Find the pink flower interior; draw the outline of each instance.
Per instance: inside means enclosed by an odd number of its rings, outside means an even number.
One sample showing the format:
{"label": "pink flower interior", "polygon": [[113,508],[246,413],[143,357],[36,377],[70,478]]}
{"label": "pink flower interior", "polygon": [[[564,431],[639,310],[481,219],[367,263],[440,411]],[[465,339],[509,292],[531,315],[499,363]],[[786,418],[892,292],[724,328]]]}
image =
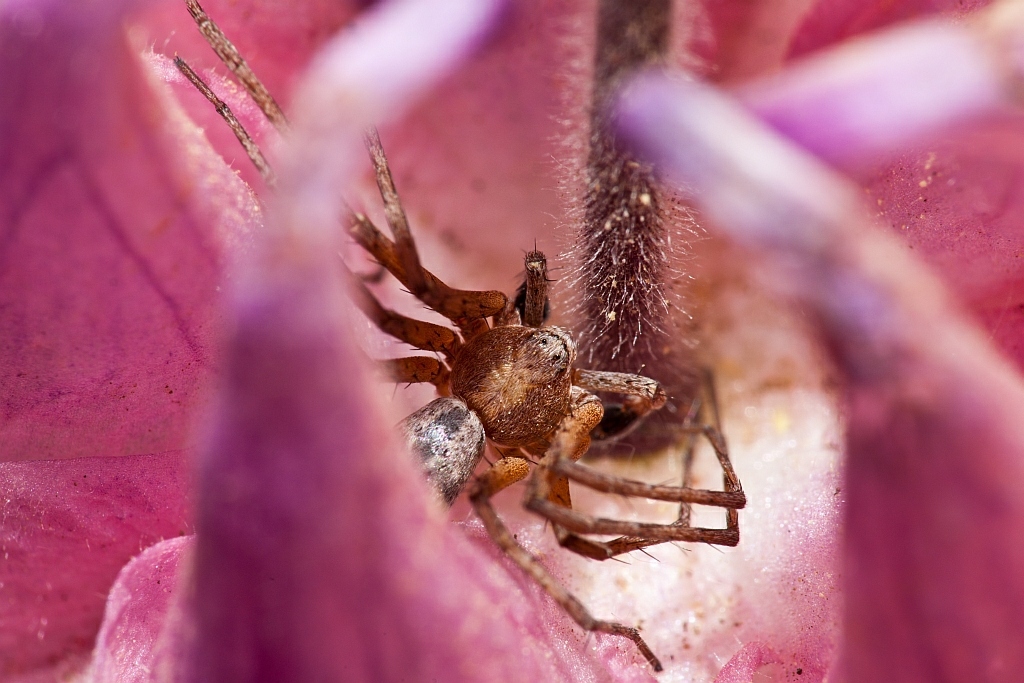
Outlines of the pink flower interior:
{"label": "pink flower interior", "polygon": [[[26,1],[3,8],[0,65],[12,96],[0,100],[0,123],[16,142],[5,154],[0,253],[0,377],[4,400],[0,447],[6,504],[2,538],[10,561],[0,564],[0,649],[18,654],[0,666],[0,676],[48,675],[80,664],[99,627],[103,600],[118,569],[147,545],[191,530],[189,468],[218,385],[236,411],[247,407],[246,383],[292,401],[323,369],[360,378],[349,342],[323,339],[279,376],[244,379],[257,366],[237,364],[244,344],[287,344],[270,334],[292,314],[286,305],[253,314],[227,345],[228,370],[223,369],[224,292],[237,288],[237,261],[249,258],[262,211],[221,155],[268,198],[233,141],[202,101],[177,82],[164,59],[137,53],[179,51],[200,67],[216,66],[179,4],[157,2],[123,25],[122,6],[85,10]],[[404,672],[460,671],[465,680],[555,679],[640,680],[648,675],[627,644],[608,638],[587,639],[497,555],[472,522],[445,525],[428,507],[414,469],[386,444],[388,428],[408,408],[402,397],[385,409],[392,390],[362,380],[322,388],[327,408],[298,405],[305,436],[275,431],[273,405],[253,403],[251,415],[216,423],[214,434],[238,425],[296,449],[287,477],[254,467],[261,439],[243,448],[235,436],[224,437],[222,453],[233,465],[213,473],[257,484],[264,497],[281,501],[297,545],[278,548],[238,519],[206,517],[208,528],[253,533],[251,547],[228,557],[242,577],[287,576],[294,591],[280,606],[295,655],[326,666],[355,665],[391,678]],[[509,491],[500,506],[516,533],[598,613],[638,624],[669,667],[667,680],[747,680],[754,673],[777,680],[823,680],[839,643],[840,565],[838,551],[840,420],[830,374],[800,317],[771,297],[748,271],[750,259],[713,241],[697,245],[707,260],[696,296],[720,386],[726,428],[751,504],[741,515],[744,542],[734,551],[664,548],[612,568],[565,555]],[[511,5],[492,41],[383,135],[427,265],[458,287],[514,288],[522,249],[538,244],[551,254],[566,244],[573,200],[557,190],[578,183],[578,138],[561,133],[553,114],[582,127],[591,8],[540,2]],[[1019,349],[1015,264],[1017,128],[1010,122],[951,140],[859,176],[894,230],[941,268],[1006,350]],[[720,3],[695,17],[698,30],[677,39],[734,82],[779,67],[789,56],[940,7],[930,3],[844,5],[838,13],[793,2],[772,18],[744,3]],[[184,661],[196,650],[180,629],[196,616],[167,596],[186,540],[157,545],[126,568],[112,594],[90,674],[96,680],[135,680],[152,661]],[[215,3],[207,6],[285,103],[319,44],[359,10],[327,3],[291,8]],[[330,595],[348,619],[327,620],[312,642],[347,643],[340,656],[296,646],[301,624]],[[208,604],[235,625],[259,622],[244,609],[252,595],[224,590]],[[664,513],[655,506],[621,504],[580,494],[580,505],[620,515]],[[677,466],[666,458],[608,467],[657,480]],[[228,98],[270,150],[275,138],[240,97]],[[338,496],[339,508],[302,507],[309,491]],[[455,639],[432,632],[431,619],[468,630]],[[341,573],[327,577],[308,570],[325,555]],[[359,613],[376,613],[378,629],[360,629]],[[699,483],[715,485],[715,468],[701,465]],[[344,468],[326,458],[332,448],[345,455]],[[327,470],[299,468],[304,452],[318,465]],[[319,415],[333,417],[333,426],[309,427]],[[363,417],[343,426],[342,407]],[[522,647],[535,654],[516,669]],[[345,485],[340,474],[356,471],[360,477]],[[373,192],[353,193],[373,207]],[[483,658],[492,668],[465,664]]]}

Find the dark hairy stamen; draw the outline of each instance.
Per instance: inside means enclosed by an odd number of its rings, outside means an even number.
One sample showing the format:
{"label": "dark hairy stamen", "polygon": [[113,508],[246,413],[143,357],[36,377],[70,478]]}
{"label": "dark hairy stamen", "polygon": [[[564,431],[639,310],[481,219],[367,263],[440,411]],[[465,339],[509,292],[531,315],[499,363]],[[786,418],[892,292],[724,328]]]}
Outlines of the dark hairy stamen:
{"label": "dark hairy stamen", "polygon": [[664,409],[645,416],[607,395],[605,419],[593,435],[595,447],[621,453],[652,452],[679,439],[678,424],[700,387],[686,316],[678,311],[678,283],[686,279],[669,265],[670,250],[673,264],[688,255],[687,234],[694,231],[693,217],[683,203],[662,188],[650,165],[642,162],[615,139],[612,102],[620,85],[638,70],[668,61],[673,0],[599,0],[594,71],[582,215],[573,252],[576,260],[577,329],[581,364],[589,368],[648,375],[663,385],[669,397]]}
{"label": "dark hairy stamen", "polygon": [[617,0],[600,0],[599,9],[586,190],[584,203],[585,217],[578,238],[578,252],[583,272],[580,279],[586,328],[582,335],[589,361],[596,367],[632,372],[649,360],[651,349],[662,345],[657,342],[667,314],[663,273],[665,268],[665,230],[660,191],[654,180],[651,168],[617,146],[610,132],[610,97],[623,78],[637,69],[663,60],[668,46],[671,0],[624,2]]}

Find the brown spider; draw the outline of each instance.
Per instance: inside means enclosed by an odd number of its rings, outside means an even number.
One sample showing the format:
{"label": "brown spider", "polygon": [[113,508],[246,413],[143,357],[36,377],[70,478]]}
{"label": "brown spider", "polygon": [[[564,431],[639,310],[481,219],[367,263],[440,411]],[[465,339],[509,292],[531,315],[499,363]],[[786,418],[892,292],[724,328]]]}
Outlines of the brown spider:
{"label": "brown spider", "polygon": [[[356,277],[351,278],[359,307],[383,331],[416,348],[435,352],[444,359],[420,356],[385,361],[396,382],[431,382],[442,396],[403,420],[400,427],[441,499],[449,505],[467,484],[470,501],[492,539],[586,630],[611,633],[632,639],[656,671],[663,667],[635,628],[596,619],[519,544],[499,519],[489,498],[532,473],[524,506],[552,522],[559,545],[589,558],[602,560],[664,542],[685,541],[734,546],[739,542],[738,511],[746,501],[717,427],[695,424],[696,415],[690,415],[680,432],[707,436],[724,470],[724,492],[654,485],[606,475],[577,462],[589,449],[592,431],[601,423],[605,408],[593,392],[622,393],[633,420],[663,406],[667,398],[657,381],[640,375],[573,368],[577,345],[564,329],[543,326],[547,299],[546,257],[539,251],[528,252],[525,259],[526,279],[518,302],[497,291],[464,291],[450,288],[421,265],[377,132],[370,130],[366,139],[394,243],[361,214],[353,214],[351,232],[358,243],[425,305],[452,321],[459,331],[409,318],[383,308]],[[569,479],[599,491],[682,503],[680,517],[674,524],[653,524],[593,518],[572,510]],[[689,525],[689,503],[726,507],[728,511],[725,529],[694,528]],[[470,482],[489,438],[501,458]],[[596,541],[582,535],[624,535],[611,541]],[[698,400],[691,412],[701,412]]]}
{"label": "brown spider", "polygon": [[[557,327],[543,327],[548,307],[545,255],[534,250],[525,257],[526,280],[514,300],[497,291],[454,290],[422,267],[378,134],[371,129],[366,137],[393,242],[363,214],[351,214],[351,234],[362,247],[424,304],[452,322],[458,330],[402,316],[381,306],[360,279],[349,273],[356,304],[382,331],[414,347],[436,353],[442,358],[419,356],[383,361],[394,379],[403,383],[432,383],[441,396],[399,424],[439,497],[449,505],[468,484],[468,497],[493,541],[585,629],[630,638],[657,672],[663,667],[635,628],[594,618],[507,530],[489,501],[495,494],[530,475],[524,506],[550,521],[560,545],[585,557],[601,560],[662,543],[682,541],[734,546],[739,543],[738,512],[747,503],[720,431],[710,377],[704,383],[704,396],[696,398],[678,431],[687,438],[682,486],[659,486],[607,475],[577,462],[588,450],[592,438],[613,437],[627,433],[647,414],[662,407],[667,397],[657,381],[640,375],[575,368],[577,346],[568,332]],[[680,503],[678,519],[672,524],[642,523],[590,517],[572,509],[568,480],[602,492]],[[231,44],[195,0],[185,2],[207,40],[277,127],[285,126],[283,114]],[[268,184],[273,184],[273,173],[255,144],[230,111],[181,59],[174,59],[179,69],[219,110]],[[698,435],[708,439],[724,472],[724,492],[690,488],[689,471]],[[717,506],[727,509],[725,529],[691,527],[690,504]],[[606,410],[594,392],[625,395],[609,424],[601,425]],[[502,457],[471,481],[488,439]],[[584,535],[621,535],[611,541],[592,540]]]}

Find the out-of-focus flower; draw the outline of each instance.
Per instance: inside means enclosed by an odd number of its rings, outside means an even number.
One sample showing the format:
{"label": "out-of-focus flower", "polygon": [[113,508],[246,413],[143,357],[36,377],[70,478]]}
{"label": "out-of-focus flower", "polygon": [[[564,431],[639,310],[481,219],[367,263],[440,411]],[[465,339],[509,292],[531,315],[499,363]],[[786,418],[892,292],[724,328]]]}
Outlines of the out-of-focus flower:
{"label": "out-of-focus flower", "polygon": [[[875,207],[863,200],[863,193],[709,89],[649,76],[634,84],[622,107],[622,126],[665,170],[687,186],[710,220],[742,243],[768,250],[779,261],[772,287],[802,304],[833,357],[843,381],[847,426],[844,651],[835,676],[850,681],[1017,680],[1024,663],[1019,645],[1024,632],[1024,559],[1015,540],[1024,528],[1024,499],[1014,485],[1024,461],[1024,436],[1020,429],[1024,381],[964,313],[905,246],[870,224]],[[1000,3],[962,24],[932,23],[901,30],[813,62],[747,96],[747,103],[795,140],[838,164],[935,134],[935,126],[993,126],[992,115],[1017,100],[1024,69],[1020,3]],[[943,163],[917,185],[973,183],[969,173],[950,175]],[[975,197],[946,198],[941,214],[948,221],[954,208],[976,210]],[[1009,279],[1008,290],[1019,275],[1004,271],[983,275],[988,282]],[[996,139],[1020,129],[996,119]],[[828,125],[845,147],[823,133]],[[835,112],[828,124],[814,113]],[[959,281],[974,284],[970,273],[959,273]],[[926,213],[927,196],[919,196],[919,210]]]}
{"label": "out-of-focus flower", "polygon": [[[297,135],[278,156],[285,170],[280,198],[262,194],[270,219],[186,116],[180,103],[256,187],[261,187],[219,122],[193,93],[159,82],[167,62],[144,51],[207,55],[180,5],[9,3],[0,11],[1,206],[0,239],[0,386],[5,400],[0,433],[4,502],[0,575],[0,677],[46,680],[83,665],[107,599],[106,617],[87,676],[94,680],[291,678],[326,672],[361,680],[442,677],[446,680],[645,680],[649,675],[627,643],[583,637],[468,525],[470,538],[430,510],[415,472],[395,450],[386,427],[402,416],[364,375],[347,328],[360,325],[345,313],[324,257],[337,204],[362,156],[350,137],[373,107],[405,107],[414,93],[426,99],[384,131],[393,166],[428,263],[461,286],[513,288],[521,249],[536,237],[551,252],[568,202],[552,192],[581,149],[550,144],[559,131],[554,115],[582,126],[592,7],[539,2],[510,5],[481,53],[455,68],[465,44],[386,20],[403,16],[401,7],[379,10],[362,35],[379,37],[358,52],[343,39],[304,82],[300,75],[319,44],[361,10],[342,4],[207,6],[285,102],[296,92]],[[718,262],[724,246],[705,243],[707,285],[698,294],[722,387],[726,426],[752,505],[741,515],[744,540],[736,551],[662,549],[627,566],[606,567],[560,554],[538,523],[505,506],[519,534],[599,613],[637,622],[669,668],[663,680],[751,680],[824,680],[839,645],[838,506],[845,496],[836,470],[841,441],[830,371],[793,314],[756,288],[748,255],[728,252],[741,268]],[[940,7],[924,3],[851,4],[837,15],[802,4],[716,3],[705,11],[679,5],[678,60],[728,84],[780,68],[790,55]],[[941,153],[890,174],[858,169],[891,216],[918,210],[907,194],[922,167],[931,174],[920,196],[944,207],[942,223],[917,218],[948,263],[966,263],[985,244],[947,229],[946,216],[969,216],[994,234],[1010,218],[990,209],[989,186]],[[200,456],[199,543],[187,538],[155,544],[130,563],[106,599],[116,571],[147,545],[191,532],[197,424],[207,429]],[[921,424],[922,440],[961,434],[972,413],[950,410]],[[391,77],[353,90],[354,53],[374,57]],[[1014,206],[1013,157],[1002,149],[1003,206]],[[317,119],[316,105],[340,94],[351,109]],[[432,70],[400,59],[415,49],[436,62]],[[640,463],[628,471],[661,477],[664,464]],[[977,419],[1005,427],[1014,415],[997,411]],[[948,577],[976,577],[974,566],[954,565]],[[234,98],[244,119],[256,123],[252,109]],[[925,649],[907,648],[907,662],[919,662]],[[450,78],[426,93],[421,90],[451,69]],[[870,536],[876,522],[853,519]],[[324,149],[340,155],[324,168]]]}

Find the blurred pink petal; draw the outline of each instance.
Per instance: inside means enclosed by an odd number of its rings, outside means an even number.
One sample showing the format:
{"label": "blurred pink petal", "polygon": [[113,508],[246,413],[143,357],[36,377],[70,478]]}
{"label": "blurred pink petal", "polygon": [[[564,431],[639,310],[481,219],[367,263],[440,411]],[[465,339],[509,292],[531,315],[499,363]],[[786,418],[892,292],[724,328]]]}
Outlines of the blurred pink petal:
{"label": "blurred pink petal", "polygon": [[0,393],[3,397],[0,452],[1,466],[5,502],[1,534],[6,561],[0,563],[0,646],[4,653],[0,676],[51,666],[61,667],[90,651],[107,592],[120,566],[150,543],[189,531],[188,447],[195,415],[205,406],[218,320],[216,291],[231,254],[244,251],[260,215],[248,191],[209,149],[173,102],[151,83],[122,32],[121,17],[129,4],[21,3],[6,4],[0,12],[0,68],[6,84],[0,97],[0,122],[3,128],[0,234]]}
{"label": "blurred pink petal", "polygon": [[[623,114],[631,134],[689,185],[708,216],[735,239],[773,251],[781,264],[779,286],[808,308],[847,382],[848,417],[845,636],[842,673],[850,681],[1018,680],[1024,665],[1024,552],[1014,540],[1024,533],[1024,496],[1013,483],[1024,474],[1023,386],[1019,377],[948,299],[938,282],[890,238],[870,228],[857,190],[777,138],[718,95],[695,86],[681,87],[650,80],[636,86]],[[712,122],[734,131],[730,137],[714,136]]]}
{"label": "blurred pink petal", "polygon": [[[1000,3],[961,22],[911,25],[824,52],[773,77],[743,85],[737,92],[752,109],[781,132],[834,164],[851,169],[863,182],[880,215],[909,246],[941,271],[952,290],[969,305],[1006,353],[1024,364],[1024,317],[1018,304],[1024,297],[1019,268],[1021,208],[1016,183],[1024,153],[1020,114],[1010,112],[1024,65],[1021,54],[1020,11],[1011,3]],[[878,161],[901,152],[898,161]],[[882,95],[882,91],[910,96]]]}

